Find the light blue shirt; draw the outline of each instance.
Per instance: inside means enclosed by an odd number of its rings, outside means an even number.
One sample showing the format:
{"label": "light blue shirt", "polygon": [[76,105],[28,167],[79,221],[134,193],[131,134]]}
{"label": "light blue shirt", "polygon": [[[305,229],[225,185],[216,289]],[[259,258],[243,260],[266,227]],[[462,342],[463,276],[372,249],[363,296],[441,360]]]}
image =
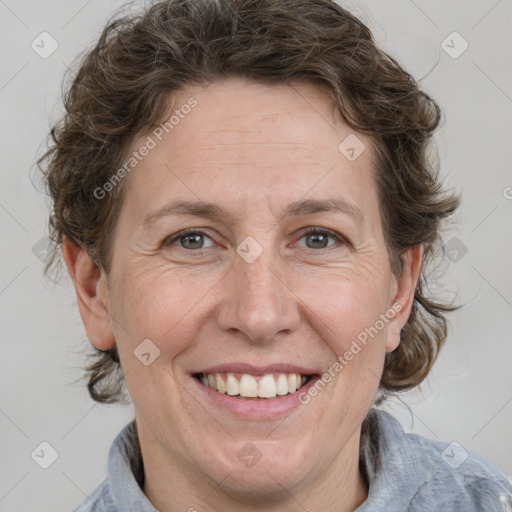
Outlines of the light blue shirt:
{"label": "light blue shirt", "polygon": [[[512,484],[503,473],[486,460],[457,444],[430,440],[418,435],[405,433],[399,422],[389,413],[372,408],[363,424],[361,435],[360,456],[360,467],[368,482],[369,493],[366,501],[357,508],[355,512],[512,512]],[[142,491],[144,472],[134,419],[118,435],[111,446],[108,463],[108,478],[73,512],[157,512]]]}

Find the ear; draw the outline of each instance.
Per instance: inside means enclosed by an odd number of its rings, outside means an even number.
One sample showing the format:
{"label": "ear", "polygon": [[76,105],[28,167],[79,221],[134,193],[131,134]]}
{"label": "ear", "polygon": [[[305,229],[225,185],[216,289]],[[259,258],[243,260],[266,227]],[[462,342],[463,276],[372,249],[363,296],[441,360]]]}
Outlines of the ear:
{"label": "ear", "polygon": [[422,265],[423,255],[423,249],[420,244],[408,250],[402,257],[403,263],[403,270],[400,276],[393,276],[391,309],[396,312],[395,316],[391,319],[388,325],[385,351],[390,352],[396,349],[400,342],[399,334],[409,318],[414,301],[414,296]]}
{"label": "ear", "polygon": [[64,236],[62,248],[63,257],[69,273],[75,288],[79,310],[88,338],[95,347],[101,350],[107,350],[113,347],[115,343],[112,329],[108,303],[108,295],[106,285],[106,274],[97,267],[85,250]]}

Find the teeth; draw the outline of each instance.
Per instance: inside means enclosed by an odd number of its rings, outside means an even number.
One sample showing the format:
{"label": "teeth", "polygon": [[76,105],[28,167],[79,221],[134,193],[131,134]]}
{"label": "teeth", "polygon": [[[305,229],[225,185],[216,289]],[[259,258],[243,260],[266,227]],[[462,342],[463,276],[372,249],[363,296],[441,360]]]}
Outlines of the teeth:
{"label": "teeth", "polygon": [[297,390],[298,384],[297,379],[297,375],[295,374],[290,374],[288,377],[288,386],[289,392],[293,393],[294,392]]}
{"label": "teeth", "polygon": [[210,374],[207,376],[208,380],[208,385],[213,389],[217,390],[217,381],[214,375]]}
{"label": "teeth", "polygon": [[216,384],[217,386],[216,388],[219,393],[224,394],[226,393],[226,384],[221,375],[221,374],[218,373],[213,375],[215,375]]}
{"label": "teeth", "polygon": [[278,379],[277,383],[276,384],[276,393],[279,395],[284,395],[288,394],[289,389],[288,386],[288,380],[286,376],[286,375],[281,374]]}
{"label": "teeth", "polygon": [[243,374],[240,380],[239,390],[240,396],[249,397],[258,397],[258,384],[255,378],[247,374]]}
{"label": "teeth", "polygon": [[289,393],[293,393],[306,383],[308,377],[297,374],[280,374],[276,377],[272,374],[268,374],[258,378],[248,374],[242,374],[240,380],[232,373],[223,374],[219,373],[213,374],[200,374],[200,380],[206,386],[218,391],[219,393],[234,396],[240,395],[241,397],[252,398],[273,398],[277,395],[283,396]]}
{"label": "teeth", "polygon": [[276,383],[272,375],[265,375],[260,379],[258,387],[258,396],[262,398],[272,398],[276,396]]}
{"label": "teeth", "polygon": [[239,393],[239,382],[232,373],[228,373],[227,375],[227,379],[226,390],[227,394],[232,396],[240,394]]}

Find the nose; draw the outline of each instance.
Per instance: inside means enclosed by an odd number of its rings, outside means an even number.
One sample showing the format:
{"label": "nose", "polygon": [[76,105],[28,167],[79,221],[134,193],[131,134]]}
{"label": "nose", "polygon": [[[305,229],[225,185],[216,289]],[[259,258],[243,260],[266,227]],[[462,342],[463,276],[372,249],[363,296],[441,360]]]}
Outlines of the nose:
{"label": "nose", "polygon": [[262,343],[274,340],[284,334],[289,334],[300,324],[300,312],[298,308],[298,299],[289,283],[274,269],[276,266],[270,257],[265,257],[265,250],[257,259],[249,263],[240,258],[236,259],[224,282],[224,293],[217,311],[217,326],[222,332],[241,333],[253,343]]}

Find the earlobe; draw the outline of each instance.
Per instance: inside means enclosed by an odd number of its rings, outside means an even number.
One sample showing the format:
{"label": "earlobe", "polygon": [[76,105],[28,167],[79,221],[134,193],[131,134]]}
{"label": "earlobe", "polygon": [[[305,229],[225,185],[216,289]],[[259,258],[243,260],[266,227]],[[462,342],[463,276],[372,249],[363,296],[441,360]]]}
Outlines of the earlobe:
{"label": "earlobe", "polygon": [[391,307],[396,313],[388,326],[386,344],[386,351],[390,352],[396,349],[400,342],[400,332],[407,322],[412,309],[417,284],[420,276],[423,260],[423,249],[420,244],[408,250],[403,257],[403,269],[401,275],[395,277],[394,289],[394,296],[391,303]]}
{"label": "earlobe", "polygon": [[106,275],[92,260],[85,250],[64,236],[62,248],[63,258],[75,289],[80,314],[89,339],[94,346],[101,350],[107,350],[113,347],[115,342],[111,326],[111,319],[109,311],[108,296],[105,284]]}

